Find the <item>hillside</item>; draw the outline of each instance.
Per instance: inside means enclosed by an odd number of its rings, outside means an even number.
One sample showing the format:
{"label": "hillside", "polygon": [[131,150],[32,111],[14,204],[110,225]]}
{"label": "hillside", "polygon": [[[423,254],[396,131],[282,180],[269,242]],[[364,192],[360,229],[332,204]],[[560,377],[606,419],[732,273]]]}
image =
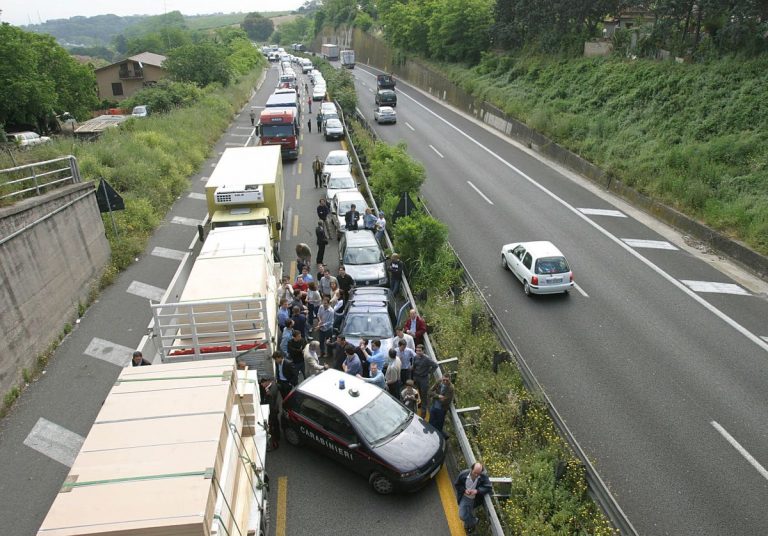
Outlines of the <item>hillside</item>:
{"label": "hillside", "polygon": [[689,64],[616,58],[564,59],[487,55],[479,66],[469,69],[450,64],[442,66],[456,82],[476,96],[487,100],[603,168],[619,180],[746,243],[764,254],[768,253],[768,57],[747,60],[730,57],[703,63]]}

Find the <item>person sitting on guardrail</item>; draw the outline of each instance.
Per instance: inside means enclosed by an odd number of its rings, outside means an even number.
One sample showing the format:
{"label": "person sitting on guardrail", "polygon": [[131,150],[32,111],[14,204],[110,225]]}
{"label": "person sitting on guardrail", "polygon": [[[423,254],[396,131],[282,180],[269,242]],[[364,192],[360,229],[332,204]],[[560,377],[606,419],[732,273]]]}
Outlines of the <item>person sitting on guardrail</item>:
{"label": "person sitting on guardrail", "polygon": [[485,473],[483,464],[476,462],[468,469],[461,471],[454,482],[454,486],[456,493],[459,506],[459,516],[463,521],[465,530],[467,534],[473,533],[478,521],[474,514],[474,509],[483,504],[483,497],[487,494],[492,492],[492,486],[489,477]]}

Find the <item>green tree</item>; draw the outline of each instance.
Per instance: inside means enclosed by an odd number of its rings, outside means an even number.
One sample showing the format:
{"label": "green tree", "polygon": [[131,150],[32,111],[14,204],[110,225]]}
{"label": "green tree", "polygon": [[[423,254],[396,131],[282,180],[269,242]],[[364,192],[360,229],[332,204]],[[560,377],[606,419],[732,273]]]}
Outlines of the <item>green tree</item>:
{"label": "green tree", "polygon": [[122,106],[126,108],[131,108],[138,105],[149,105],[152,113],[166,113],[175,108],[190,106],[196,102],[202,97],[203,93],[195,84],[186,82],[177,82],[166,79],[163,79],[153,86],[145,88],[136,93],[128,99],[122,102]]}
{"label": "green tree", "polygon": [[265,62],[263,55],[257,50],[247,38],[242,37],[233,39],[228,45],[229,53],[227,60],[232,72],[238,75],[244,75]]}
{"label": "green tree", "polygon": [[371,170],[371,184],[377,196],[391,194],[399,197],[403,193],[409,193],[414,194],[419,192],[421,186],[426,179],[426,173],[423,165],[412,159],[408,154],[404,141],[394,146],[378,142],[375,146],[372,157]]}
{"label": "green tree", "polygon": [[164,64],[172,79],[179,81],[191,82],[202,88],[213,83],[228,84],[232,76],[231,68],[227,59],[228,55],[226,47],[208,41],[198,44],[186,45],[170,51]]}
{"label": "green tree", "polygon": [[85,118],[98,102],[95,89],[95,76],[89,67],[78,64],[50,35],[34,34],[5,23],[0,25],[0,56],[3,60],[0,64],[0,124],[12,126],[34,126],[44,131],[53,121],[54,114],[69,112],[81,119]]}
{"label": "green tree", "polygon": [[427,44],[429,14],[433,12],[432,5],[432,0],[415,0],[405,4],[394,2],[386,12],[380,7],[381,16],[385,27],[385,38],[393,45],[400,49],[418,53],[427,54],[429,49]]}
{"label": "green tree", "polygon": [[311,38],[311,21],[307,17],[301,16],[291,21],[284,23],[280,25],[280,36],[284,43],[300,43],[305,42]]}
{"label": "green tree", "polygon": [[243,22],[241,23],[241,27],[252,40],[260,42],[265,42],[270,37],[274,30],[274,24],[272,20],[265,17],[259,13],[252,12],[247,14]]}
{"label": "green tree", "polygon": [[481,53],[487,49],[489,44],[489,30],[493,21],[493,0],[439,0],[429,20],[428,44],[431,56],[438,59],[452,61],[463,61],[475,63],[480,59]]}

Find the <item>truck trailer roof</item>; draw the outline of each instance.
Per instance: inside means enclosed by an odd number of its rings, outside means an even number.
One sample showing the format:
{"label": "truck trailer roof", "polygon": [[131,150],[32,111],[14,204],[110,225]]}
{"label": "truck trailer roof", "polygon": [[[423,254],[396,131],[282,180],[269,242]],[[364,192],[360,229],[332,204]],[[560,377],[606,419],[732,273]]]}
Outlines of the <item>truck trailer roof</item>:
{"label": "truck trailer roof", "polygon": [[278,175],[278,169],[281,164],[280,146],[258,146],[256,147],[243,147],[227,148],[222,155],[206,184],[206,190],[213,189],[223,186],[230,186],[252,184],[272,184],[276,182]]}

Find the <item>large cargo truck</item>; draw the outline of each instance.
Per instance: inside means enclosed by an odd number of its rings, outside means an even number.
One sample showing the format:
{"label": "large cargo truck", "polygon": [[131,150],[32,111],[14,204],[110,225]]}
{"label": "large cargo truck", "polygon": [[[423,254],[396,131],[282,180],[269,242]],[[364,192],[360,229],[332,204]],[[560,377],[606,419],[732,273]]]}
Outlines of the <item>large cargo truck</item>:
{"label": "large cargo truck", "polygon": [[297,159],[299,154],[299,144],[300,134],[298,118],[295,108],[265,108],[260,114],[257,132],[259,136],[259,142],[261,146],[275,145],[279,145],[281,149],[281,154],[283,158]]}
{"label": "large cargo truck", "polygon": [[261,405],[255,371],[236,370],[231,359],[194,363],[162,364],[146,367],[128,367],[123,370],[105,400],[94,423],[37,534],[49,536],[120,536],[175,535],[223,536],[238,534],[264,535],[268,533],[267,482],[265,467],[269,405]]}
{"label": "large cargo truck", "polygon": [[355,65],[355,51],[351,49],[345,49],[340,52],[341,66],[350,69],[354,69]]}
{"label": "large cargo truck", "polygon": [[226,148],[205,186],[209,221],[213,230],[220,227],[268,224],[270,230],[272,242],[276,252],[280,241],[284,215],[284,181],[281,155],[283,147],[276,145],[265,146]]}
{"label": "large cargo truck", "polygon": [[336,44],[330,44],[326,43],[321,45],[321,54],[326,60],[331,61],[335,61],[339,59],[339,46]]}
{"label": "large cargo truck", "polygon": [[217,228],[210,231],[180,291],[175,293],[172,287],[158,303],[149,302],[153,313],[152,335],[163,362],[171,362],[231,357],[243,362],[263,375],[274,376],[274,367],[271,356],[277,347],[277,291],[282,272],[282,264],[274,262],[269,233],[265,225]]}

